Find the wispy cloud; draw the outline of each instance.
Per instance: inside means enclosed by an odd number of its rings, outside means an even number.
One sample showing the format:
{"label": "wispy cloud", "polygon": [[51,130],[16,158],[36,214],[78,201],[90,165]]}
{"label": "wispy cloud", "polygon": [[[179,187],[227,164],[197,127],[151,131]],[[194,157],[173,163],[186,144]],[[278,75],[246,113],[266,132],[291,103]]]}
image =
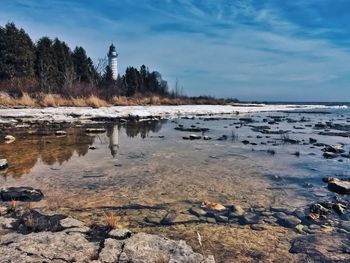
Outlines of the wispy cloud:
{"label": "wispy cloud", "polygon": [[35,39],[42,35],[57,36],[68,41],[72,45],[83,45],[94,59],[105,56],[107,46],[112,41],[117,42],[122,70],[129,65],[137,66],[145,64],[162,72],[172,85],[178,77],[188,94],[210,94],[220,96],[231,96],[247,99],[304,100],[343,100],[350,97],[348,86],[350,82],[350,52],[348,46],[350,39],[350,33],[347,27],[350,20],[346,13],[350,5],[346,0],[333,1],[329,0],[289,1],[269,0],[265,1],[253,0],[123,0],[119,1],[67,0],[40,0],[36,1],[20,0],[3,0],[0,12],[0,24],[13,21],[24,27]]}

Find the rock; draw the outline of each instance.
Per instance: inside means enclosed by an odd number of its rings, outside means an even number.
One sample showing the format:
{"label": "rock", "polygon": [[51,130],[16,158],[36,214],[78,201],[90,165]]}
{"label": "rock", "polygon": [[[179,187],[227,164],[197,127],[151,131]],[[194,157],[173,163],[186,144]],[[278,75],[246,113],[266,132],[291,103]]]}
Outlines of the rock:
{"label": "rock", "polygon": [[233,204],[232,207],[232,213],[236,216],[242,216],[245,212],[241,206]]}
{"label": "rock", "polygon": [[288,207],[283,207],[273,206],[272,208],[271,206],[271,211],[276,212],[282,212],[286,214],[290,214],[294,212],[295,210]]}
{"label": "rock", "polygon": [[119,259],[120,262],[184,262],[215,263],[214,262],[212,257],[205,258],[200,254],[193,252],[192,248],[187,245],[185,241],[176,241],[168,239],[163,237],[141,233],[132,236],[124,242],[123,248],[123,252],[120,254]]}
{"label": "rock", "polygon": [[90,262],[94,255],[95,256],[98,249],[98,244],[96,243],[90,242],[86,239],[84,234],[79,233],[51,232],[40,232],[38,233],[32,233],[27,235],[17,234],[13,234],[13,233],[2,236],[0,244],[0,255],[2,255],[0,262],[54,262],[59,259],[59,262]]}
{"label": "rock", "polygon": [[1,169],[5,169],[9,166],[8,165],[7,159],[0,159],[0,171]]}
{"label": "rock", "polygon": [[204,207],[208,209],[215,210],[219,211],[226,210],[226,207],[218,203],[210,202],[205,201],[204,203],[203,201],[202,207]]}
{"label": "rock", "polygon": [[168,225],[177,224],[189,223],[193,222],[198,221],[198,217],[194,215],[190,214],[182,213],[170,213],[162,220],[162,224],[170,224]]}
{"label": "rock", "polygon": [[16,225],[17,220],[13,218],[10,218],[0,217],[0,233],[3,229],[4,230],[12,229],[14,225],[15,223]]}
{"label": "rock", "polygon": [[217,140],[222,141],[223,141],[228,139],[228,136],[226,135],[222,135],[222,136],[217,139]]}
{"label": "rock", "polygon": [[67,229],[68,228],[80,228],[85,226],[84,223],[80,221],[70,217],[66,217],[68,218],[65,218],[61,220],[60,219],[60,224],[63,228]]}
{"label": "rock", "polygon": [[341,221],[340,225],[338,226],[341,228],[349,232],[350,232],[350,221]]}
{"label": "rock", "polygon": [[99,255],[99,261],[103,263],[109,263],[120,262],[119,259],[123,251],[123,246],[124,244],[114,239],[109,238],[104,241],[104,245]]}
{"label": "rock", "polygon": [[346,234],[342,234],[332,235],[325,233],[319,233],[315,234],[307,235],[295,238],[292,243],[289,253],[302,253],[306,255],[314,262],[350,262],[350,255],[349,251],[350,241]]}
{"label": "rock", "polygon": [[158,225],[162,224],[163,217],[147,217],[146,216],[145,221],[149,223]]}
{"label": "rock", "polygon": [[207,212],[202,209],[198,207],[193,207],[189,209],[189,212],[194,215],[198,217],[202,216],[206,216]]}
{"label": "rock", "polygon": [[0,190],[0,199],[3,201],[11,201],[15,200],[18,201],[31,202],[35,202],[40,201],[44,197],[43,193],[39,190],[31,187],[11,187],[9,188],[4,188]]}
{"label": "rock", "polygon": [[208,136],[203,136],[203,139],[206,140],[211,140],[212,138]]}
{"label": "rock", "polygon": [[126,229],[116,229],[112,230],[108,233],[109,237],[120,240],[125,239],[131,237],[132,233],[130,230]]}
{"label": "rock", "polygon": [[201,221],[204,221],[208,223],[215,224],[216,224],[216,219],[211,217],[203,217],[205,218],[201,217]]}
{"label": "rock", "polygon": [[262,223],[262,219],[257,215],[253,213],[247,213],[242,216],[242,220],[241,220],[243,224],[258,224]]}
{"label": "rock", "polygon": [[226,223],[229,221],[229,218],[225,216],[221,215],[217,215],[216,214],[215,219],[217,222]]}
{"label": "rock", "polygon": [[6,214],[8,210],[7,207],[1,206],[0,207],[0,216]]}
{"label": "rock", "polygon": [[309,143],[312,144],[317,143],[317,140],[313,138],[309,138]]}
{"label": "rock", "polygon": [[250,143],[248,140],[243,140],[242,143],[246,145]]}
{"label": "rock", "polygon": [[319,203],[315,204],[312,204],[310,207],[310,211],[311,213],[315,213],[321,215],[326,215],[330,213],[330,209],[329,209],[325,207],[321,204],[317,204]]}
{"label": "rock", "polygon": [[107,131],[103,128],[88,128],[84,131],[87,133],[103,133]]}
{"label": "rock", "polygon": [[329,159],[333,159],[339,156],[338,155],[337,153],[329,152],[324,152],[323,155],[324,158]]}
{"label": "rock", "polygon": [[322,151],[326,152],[335,153],[343,153],[345,152],[342,145],[341,144],[337,144],[335,145],[327,145]]}
{"label": "rock", "polygon": [[[101,236],[98,243],[94,241],[93,230],[87,236],[85,233],[61,231],[55,232],[45,231],[34,233],[20,234],[10,229],[16,220],[12,218],[8,218],[0,217],[0,231],[6,228],[6,232],[1,232],[0,247],[0,262],[33,262],[51,262],[55,263],[74,262],[81,263],[86,262],[103,263],[126,262],[164,262],[188,262],[211,263],[215,262],[213,256],[204,256],[193,251],[191,247],[187,245],[185,241],[176,241],[160,236],[141,233],[133,234],[128,230],[124,229],[113,230],[108,233],[108,237]],[[79,221],[72,218],[60,219],[60,224],[66,227],[86,227]]]}
{"label": "rock", "polygon": [[328,189],[331,191],[335,192],[339,194],[349,194],[350,192],[350,183],[349,181],[345,181],[337,179],[338,178],[333,178],[333,180],[329,181],[328,184]]}
{"label": "rock", "polygon": [[190,140],[196,140],[201,139],[201,136],[194,134],[190,134],[189,137]]}
{"label": "rock", "polygon": [[333,205],[333,209],[335,210],[338,215],[342,215],[346,213],[347,206],[346,205],[339,203],[337,203]]}
{"label": "rock", "polygon": [[4,138],[5,142],[9,144],[10,143],[14,142],[16,139],[14,136],[10,135],[6,135]]}
{"label": "rock", "polygon": [[277,212],[275,215],[275,216],[278,220],[277,222],[281,224],[281,225],[286,227],[293,228],[295,227],[302,222],[300,219],[292,215],[286,215],[285,213],[281,212]]}
{"label": "rock", "polygon": [[55,132],[55,135],[60,136],[64,136],[68,133],[65,131],[59,130]]}

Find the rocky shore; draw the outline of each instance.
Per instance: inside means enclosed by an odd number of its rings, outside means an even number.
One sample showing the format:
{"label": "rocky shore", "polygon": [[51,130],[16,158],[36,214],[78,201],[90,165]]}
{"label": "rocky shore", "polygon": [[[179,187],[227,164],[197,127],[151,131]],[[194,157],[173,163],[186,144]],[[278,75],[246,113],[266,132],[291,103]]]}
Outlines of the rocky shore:
{"label": "rocky shore", "polygon": [[213,256],[204,256],[195,252],[183,241],[175,241],[161,236],[142,233],[133,233],[126,229],[112,229],[105,226],[87,226],[82,222],[72,218],[61,215],[46,215],[31,209],[19,209],[4,207],[0,207],[0,262],[6,263],[41,262],[53,262],[57,263],[72,262],[85,262],[106,263],[129,262],[196,262],[211,263],[215,262]]}

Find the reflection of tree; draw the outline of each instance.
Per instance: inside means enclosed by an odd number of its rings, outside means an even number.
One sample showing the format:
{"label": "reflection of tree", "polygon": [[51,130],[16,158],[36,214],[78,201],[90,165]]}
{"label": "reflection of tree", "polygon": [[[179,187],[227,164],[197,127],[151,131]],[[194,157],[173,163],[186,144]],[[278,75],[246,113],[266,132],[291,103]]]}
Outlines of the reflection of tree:
{"label": "reflection of tree", "polygon": [[158,133],[161,129],[163,124],[167,122],[167,120],[151,120],[153,121],[127,122],[125,126],[126,133],[128,137],[134,137],[138,136],[139,133],[141,137],[142,138],[146,138],[149,134],[149,132]]}
{"label": "reflection of tree", "polygon": [[64,162],[69,160],[75,152],[80,156],[84,156],[88,151],[90,146],[94,141],[94,137],[86,135],[81,131],[72,129],[66,130],[69,134],[63,137],[58,137],[54,135],[47,135],[43,136],[37,135],[28,135],[22,139],[18,138],[14,143],[8,144],[1,144],[0,149],[1,157],[6,158],[10,165],[4,176],[20,177],[21,175],[29,173],[36,163],[38,159],[41,159],[45,164],[52,165],[56,163],[62,164]]}

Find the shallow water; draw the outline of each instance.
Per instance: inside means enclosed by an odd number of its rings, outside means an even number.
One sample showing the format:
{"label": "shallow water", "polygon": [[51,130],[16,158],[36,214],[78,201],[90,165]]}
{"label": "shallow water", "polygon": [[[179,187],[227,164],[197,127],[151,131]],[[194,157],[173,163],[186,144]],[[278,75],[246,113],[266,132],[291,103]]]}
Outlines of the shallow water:
{"label": "shallow water", "polygon": [[[189,241],[195,248],[199,249],[196,239],[198,230],[204,237],[206,253],[213,253],[219,262],[273,260],[283,257],[289,261],[299,260],[288,253],[289,241],[298,234],[293,230],[272,223],[264,222],[266,229],[258,234],[248,227],[237,223],[227,224],[210,224],[199,222],[168,226],[149,224],[145,218],[161,217],[171,213],[188,215],[188,208],[199,205],[204,201],[216,202],[227,205],[238,204],[248,211],[268,210],[272,207],[303,210],[316,201],[334,196],[321,180],[327,176],[350,177],[350,159],[340,158],[329,160],[322,157],[322,147],[314,147],[308,143],[310,136],[325,144],[343,143],[347,153],[350,149],[350,138],[319,135],[320,131],[308,126],[320,122],[331,121],[335,123],[350,124],[347,111],[338,111],[330,114],[302,113],[255,113],[243,117],[251,117],[255,122],[245,124],[239,120],[242,116],[226,116],[218,120],[205,120],[209,116],[203,116],[192,119],[181,119],[154,121],[129,122],[125,124],[101,123],[96,126],[106,128],[106,133],[87,134],[83,125],[66,128],[67,136],[55,136],[53,131],[40,129],[32,132],[12,131],[17,139],[12,144],[0,144],[0,157],[8,160],[9,168],[1,173],[0,186],[30,186],[41,189],[45,196],[44,200],[34,205],[48,211],[68,213],[91,223],[102,223],[106,213],[114,213],[120,216],[120,225],[136,230],[159,233]],[[283,120],[276,124],[271,124],[271,130],[289,130],[288,138],[299,140],[298,144],[284,143],[280,134],[263,134],[252,130],[252,126],[268,125],[263,119],[271,120],[270,116],[284,116]],[[210,128],[208,132],[195,134],[211,136],[213,140],[183,140],[182,137],[194,133],[174,130],[179,124],[189,127],[193,126]],[[228,136],[227,140],[216,140],[224,134]],[[298,121],[293,123],[287,122],[286,117]],[[244,145],[242,140],[249,140],[250,144]],[[262,242],[259,248],[253,242]],[[243,246],[238,239],[246,240]],[[294,152],[300,152],[300,156],[295,156]]]}

